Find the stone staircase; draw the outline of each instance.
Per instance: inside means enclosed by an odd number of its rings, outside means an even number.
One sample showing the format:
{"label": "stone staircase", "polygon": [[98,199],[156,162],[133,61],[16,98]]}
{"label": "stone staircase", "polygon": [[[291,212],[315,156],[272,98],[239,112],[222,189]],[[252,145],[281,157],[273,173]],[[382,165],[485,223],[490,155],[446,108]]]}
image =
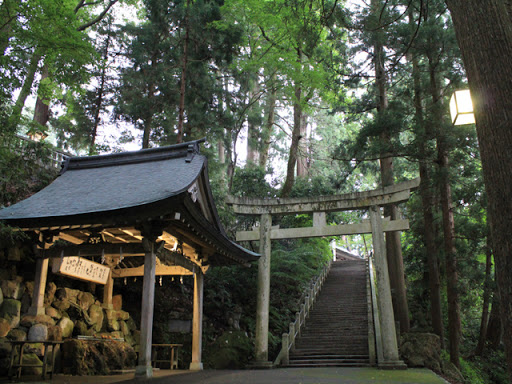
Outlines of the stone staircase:
{"label": "stone staircase", "polygon": [[367,283],[366,260],[346,260],[334,262],[315,303],[290,353],[288,366],[293,367],[358,366],[369,366],[368,327]]}

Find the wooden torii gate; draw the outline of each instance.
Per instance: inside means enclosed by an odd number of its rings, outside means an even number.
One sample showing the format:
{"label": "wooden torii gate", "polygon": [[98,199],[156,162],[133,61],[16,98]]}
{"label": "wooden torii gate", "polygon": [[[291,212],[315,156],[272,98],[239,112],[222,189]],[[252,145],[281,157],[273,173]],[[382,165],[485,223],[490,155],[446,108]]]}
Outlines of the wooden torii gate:
{"label": "wooden torii gate", "polygon": [[[411,191],[419,186],[420,178],[370,191],[331,196],[323,196],[308,198],[281,198],[263,199],[228,196],[228,204],[232,205],[235,213],[245,215],[260,216],[260,227],[252,231],[241,231],[236,233],[236,241],[249,241],[260,240],[260,257],[258,264],[258,279],[255,366],[264,367],[272,367],[272,362],[268,361],[268,340],[271,240],[361,234],[371,233],[373,241],[375,265],[378,293],[377,297],[380,314],[380,324],[382,339],[383,360],[378,362],[379,367],[388,368],[401,368],[405,366],[399,358],[387,262],[384,232],[400,231],[409,229],[408,220],[382,220],[380,208],[386,205],[402,203],[409,199]],[[334,225],[330,226],[326,225],[326,212],[344,211],[347,210],[368,210],[370,220],[357,224]],[[313,228],[290,228],[282,229],[272,226],[272,215],[298,214],[299,213],[313,213]]]}

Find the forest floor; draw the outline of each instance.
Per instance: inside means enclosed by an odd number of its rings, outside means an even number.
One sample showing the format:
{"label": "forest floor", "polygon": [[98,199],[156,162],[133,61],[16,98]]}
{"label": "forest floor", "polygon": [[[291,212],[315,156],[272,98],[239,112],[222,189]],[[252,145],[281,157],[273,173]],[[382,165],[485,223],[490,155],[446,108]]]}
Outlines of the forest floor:
{"label": "forest floor", "polygon": [[341,368],[290,368],[267,370],[206,370],[199,372],[159,370],[155,372],[153,379],[147,380],[133,379],[133,373],[110,376],[77,376],[55,375],[53,379],[42,382],[26,381],[26,383],[77,384],[109,384],[113,383],[126,384],[149,382],[153,384],[260,384],[276,383],[281,384],[365,384],[373,383],[392,384],[446,384],[446,381],[427,369],[413,369],[392,371],[388,370],[380,370],[373,368]]}

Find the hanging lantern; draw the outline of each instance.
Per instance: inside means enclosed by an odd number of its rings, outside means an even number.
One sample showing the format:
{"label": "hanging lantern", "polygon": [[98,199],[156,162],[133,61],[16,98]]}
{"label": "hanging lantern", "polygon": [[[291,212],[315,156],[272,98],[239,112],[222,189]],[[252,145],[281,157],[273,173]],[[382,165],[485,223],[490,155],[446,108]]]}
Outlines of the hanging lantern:
{"label": "hanging lantern", "polygon": [[475,124],[475,120],[473,110],[473,106],[471,96],[469,90],[461,90],[459,91],[455,91],[451,98],[450,103],[450,111],[452,122],[455,125]]}

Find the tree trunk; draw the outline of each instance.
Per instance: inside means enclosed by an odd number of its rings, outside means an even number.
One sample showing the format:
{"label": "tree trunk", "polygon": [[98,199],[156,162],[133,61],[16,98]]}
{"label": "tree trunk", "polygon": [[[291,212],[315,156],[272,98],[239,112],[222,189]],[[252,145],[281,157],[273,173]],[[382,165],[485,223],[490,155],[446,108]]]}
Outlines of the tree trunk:
{"label": "tree trunk", "polygon": [[106,71],[107,67],[106,62],[107,62],[111,38],[111,23],[109,23],[108,33],[103,51],[103,57],[104,63],[101,69],[101,74],[99,87],[97,90],[97,95],[95,104],[94,119],[93,126],[91,132],[91,138],[89,148],[89,155],[92,155],[96,153],[96,141],[98,133],[98,128],[100,124],[101,120],[101,113],[106,84]]}
{"label": "tree trunk", "polygon": [[499,298],[496,291],[494,293],[492,303],[491,311],[490,313],[487,331],[487,339],[490,348],[496,350],[499,346],[501,342],[503,333],[503,329],[501,320],[500,307],[501,307]]}
{"label": "tree trunk", "polygon": [[298,152],[297,157],[297,177],[304,177],[308,175],[308,160],[309,156],[308,151],[307,126],[307,115],[303,112],[301,117],[300,132],[300,136]]}
{"label": "tree trunk", "polygon": [[[409,313],[406,292],[402,252],[401,245],[400,232],[386,232],[385,236],[386,240],[386,250],[392,295],[393,307],[395,318],[400,324],[400,332],[404,333],[409,331],[410,325]],[[384,113],[388,107],[388,103],[386,81],[386,75],[384,63],[384,48],[378,35],[382,32],[378,30],[374,32],[375,36],[374,41],[374,64],[376,80],[377,94],[377,110],[379,114]],[[391,146],[391,133],[385,128],[380,137],[382,148],[380,158],[381,182],[383,188],[394,184],[393,158],[390,152]],[[384,208],[384,216],[389,217],[393,220],[398,219],[398,210],[396,205],[389,205]],[[376,0],[372,0],[372,13],[377,14],[380,7],[380,2]]]}
{"label": "tree trunk", "polygon": [[299,144],[301,128],[301,120],[302,110],[301,103],[302,89],[300,84],[295,84],[295,98],[293,110],[294,110],[294,124],[292,132],[292,139],[289,153],[289,157],[287,166],[287,170],[286,179],[281,192],[281,197],[287,197],[290,193],[295,181],[295,168],[297,161],[297,155]]}
{"label": "tree trunk", "polygon": [[[45,127],[49,119],[49,112],[50,114],[49,105],[49,100],[45,100],[41,94],[41,93],[38,89],[38,94],[35,107],[33,119],[34,121],[44,127]],[[41,76],[39,86],[40,90],[43,85],[44,80],[48,78],[48,66],[45,62],[41,71]]]}
{"label": "tree trunk", "polygon": [[184,123],[185,100],[187,76],[188,56],[189,34],[189,18],[188,14],[189,10],[190,0],[186,0],[186,11],[184,20],[185,28],[185,37],[183,49],[182,66],[181,70],[180,89],[180,95],[178,115],[177,138],[176,143],[183,143]]}
{"label": "tree trunk", "polygon": [[486,260],[485,277],[483,297],[483,305],[480,328],[479,336],[479,340],[474,352],[475,356],[482,356],[487,338],[487,333],[489,318],[489,307],[492,289],[491,290],[492,277],[491,279],[492,257],[492,253],[489,235],[487,238],[486,255]]}
{"label": "tree trunk", "polygon": [[267,85],[266,114],[266,121],[263,127],[261,135],[261,146],[259,154],[259,167],[266,168],[269,155],[270,144],[272,135],[273,128],[275,120],[275,113],[277,97],[277,89],[274,83],[276,78],[274,73],[269,79]]}
{"label": "tree trunk", "polygon": [[26,99],[30,95],[35,76],[37,72],[39,62],[42,56],[40,49],[36,48],[36,49],[32,55],[30,61],[24,81],[22,88],[19,95],[13,108],[12,113],[9,119],[9,130],[15,132],[20,121],[23,107],[24,107]]}
{"label": "tree trunk", "polygon": [[[247,121],[248,132],[247,137],[247,165],[251,165],[254,166],[258,164],[259,156],[259,141],[261,133],[259,127],[254,121],[259,119],[253,119],[254,113],[253,111],[249,111]],[[250,88],[252,88],[249,93],[249,103],[254,105],[255,108],[258,109],[257,103],[252,102],[257,98],[260,91],[260,86],[258,76],[250,83],[254,85]]]}
{"label": "tree trunk", "polygon": [[512,67],[509,62],[512,55],[512,19],[504,2],[500,0],[445,0],[451,12],[468,79],[474,105],[477,133],[478,137],[484,178],[488,200],[488,218],[490,223],[493,252],[497,274],[497,284],[501,305],[501,318],[504,331],[503,339],[506,352],[509,377],[512,378],[512,272],[512,238],[509,233],[512,226],[512,167],[512,116]]}
{"label": "tree trunk", "polygon": [[430,56],[429,58],[430,88],[433,105],[433,121],[437,128],[437,141],[439,172],[440,182],[439,181],[440,194],[443,222],[443,231],[447,287],[448,313],[448,325],[449,339],[450,361],[460,369],[460,363],[459,359],[460,355],[459,348],[460,343],[461,327],[459,297],[457,289],[458,283],[457,261],[455,243],[455,231],[451,192],[451,187],[449,179],[449,169],[448,149],[445,134],[442,129],[442,99],[436,72],[435,64]]}
{"label": "tree trunk", "polygon": [[[415,110],[416,136],[416,140],[419,146],[419,170],[421,181],[419,190],[422,203],[423,218],[424,230],[423,235],[425,247],[427,255],[428,275],[431,319],[434,333],[440,337],[441,347],[445,349],[443,320],[440,287],[440,278],[438,260],[438,252],[435,240],[435,232],[433,212],[433,205],[431,173],[428,156],[426,143],[432,138],[432,133],[429,125],[425,123],[422,104],[422,92],[419,66],[417,57],[413,55],[411,59],[413,70],[414,102]],[[412,7],[409,8],[409,23],[413,34],[416,27]]]}

